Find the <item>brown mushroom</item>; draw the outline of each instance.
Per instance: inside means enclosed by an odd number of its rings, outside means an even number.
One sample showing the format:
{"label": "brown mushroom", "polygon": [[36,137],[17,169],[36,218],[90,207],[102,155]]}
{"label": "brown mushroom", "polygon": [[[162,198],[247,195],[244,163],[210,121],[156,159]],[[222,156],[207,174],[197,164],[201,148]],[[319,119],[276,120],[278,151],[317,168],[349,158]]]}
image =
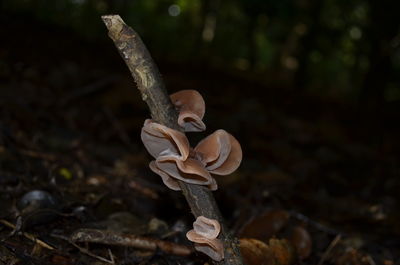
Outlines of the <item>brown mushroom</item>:
{"label": "brown mushroom", "polygon": [[224,250],[222,242],[217,237],[221,230],[220,225],[218,221],[214,219],[210,219],[203,216],[199,216],[193,224],[194,229],[187,232],[186,237],[191,241],[195,243],[195,249],[207,255],[211,258],[216,261],[221,261],[224,257]]}
{"label": "brown mushroom", "polygon": [[217,190],[217,184],[214,178],[209,174],[226,175],[232,173],[239,166],[242,157],[242,153],[240,145],[236,139],[224,130],[218,130],[200,142],[195,149],[191,149],[185,134],[149,120],[146,120],[142,130],[141,137],[144,144],[149,153],[156,159],[150,163],[151,170],[157,174],[160,175],[165,185],[173,190],[180,190],[178,179],[187,183],[206,186],[211,190]]}
{"label": "brown mushroom", "polygon": [[150,169],[155,173],[159,175],[162,179],[163,183],[169,188],[176,191],[182,190],[181,189],[178,182],[179,181],[177,181],[162,170],[158,168],[155,162],[156,161],[151,161],[149,165]]}
{"label": "brown mushroom", "polygon": [[215,190],[217,188],[216,183],[209,173],[200,162],[192,158],[188,158],[190,151],[188,140],[184,134],[178,131],[169,128],[160,124],[156,123],[151,120],[146,120],[142,129],[141,138],[147,150],[156,160],[151,162],[150,165],[151,170],[161,176],[163,181],[166,186],[174,190],[180,190],[177,180],[181,180],[189,183],[201,185],[209,185],[211,189]]}
{"label": "brown mushroom", "polygon": [[172,102],[179,112],[178,123],[187,132],[195,132],[204,131],[206,127],[202,120],[204,116],[205,110],[205,103],[200,93],[195,90],[182,90],[175,93],[170,96]]}
{"label": "brown mushroom", "polygon": [[175,157],[181,160],[186,160],[189,155],[189,143],[184,133],[177,131],[160,124],[156,123],[149,119],[147,119],[144,124],[141,134],[141,138],[144,145],[147,150],[154,158],[163,157]]}
{"label": "brown mushroom", "polygon": [[195,152],[199,160],[202,161],[208,171],[213,174],[220,175],[226,175],[230,174],[236,170],[239,166],[241,162],[242,158],[242,152],[241,147],[239,143],[232,135],[228,133],[224,130],[218,130],[204,139],[194,148]]}
{"label": "brown mushroom", "polygon": [[174,190],[180,190],[180,188],[177,179],[188,183],[207,186],[211,190],[217,190],[217,185],[215,180],[204,167],[201,162],[195,159],[189,158],[184,161],[179,160],[173,157],[160,157],[149,164],[152,171],[160,175],[165,185],[170,188]]}

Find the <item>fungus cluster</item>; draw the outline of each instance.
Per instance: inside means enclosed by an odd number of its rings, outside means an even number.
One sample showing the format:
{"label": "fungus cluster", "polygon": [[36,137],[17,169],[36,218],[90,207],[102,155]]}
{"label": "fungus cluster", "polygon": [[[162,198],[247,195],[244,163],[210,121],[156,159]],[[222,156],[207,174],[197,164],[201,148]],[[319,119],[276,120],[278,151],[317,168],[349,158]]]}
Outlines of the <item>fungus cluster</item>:
{"label": "fungus cluster", "polygon": [[[242,157],[242,151],[239,142],[230,134],[223,130],[218,130],[198,143],[195,148],[191,148],[185,134],[179,131],[172,129],[148,119],[144,123],[141,134],[141,138],[147,151],[156,159],[150,162],[150,169],[161,177],[166,186],[173,190],[180,190],[178,180],[192,184],[203,185],[214,191],[218,186],[211,174],[218,175],[226,175],[230,174],[237,169],[240,164]],[[178,123],[186,132],[201,131],[205,131],[205,126],[201,119],[203,118],[205,110],[205,104],[203,98],[197,91],[191,90],[184,90],[173,94],[170,96],[173,103],[179,112]]]}
{"label": "fungus cluster", "polygon": [[[192,184],[204,186],[213,191],[217,190],[218,186],[216,181],[212,175],[229,175],[239,167],[242,157],[242,151],[239,142],[230,134],[223,130],[216,131],[199,142],[194,148],[190,147],[189,141],[184,133],[167,127],[148,119],[144,123],[141,134],[141,138],[145,147],[155,160],[150,162],[150,169],[161,177],[165,185],[169,188],[176,191],[180,190],[179,181]],[[186,132],[197,132],[204,131],[206,127],[202,120],[205,112],[205,103],[201,95],[196,90],[183,90],[169,96],[172,102],[179,113],[178,120],[178,124]],[[222,244],[217,238],[220,230],[220,226],[217,220],[212,220],[200,215],[194,224],[194,230],[189,231],[187,235],[189,240],[196,242],[196,249],[205,253],[215,260],[219,260],[223,259],[223,249]]]}

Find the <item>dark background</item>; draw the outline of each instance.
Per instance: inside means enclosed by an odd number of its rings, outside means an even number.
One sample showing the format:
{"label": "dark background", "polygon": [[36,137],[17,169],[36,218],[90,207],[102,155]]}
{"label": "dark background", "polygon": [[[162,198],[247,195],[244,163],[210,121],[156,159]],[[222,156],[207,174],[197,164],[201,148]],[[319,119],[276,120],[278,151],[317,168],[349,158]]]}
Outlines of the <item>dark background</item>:
{"label": "dark background", "polygon": [[[360,264],[362,257],[368,256],[377,264],[399,264],[400,222],[398,195],[400,188],[400,25],[398,1],[287,0],[275,1],[253,0],[180,0],[174,1],[116,0],[2,0],[0,4],[0,144],[0,179],[4,208],[2,217],[12,221],[16,214],[13,207],[24,193],[34,189],[42,189],[59,195],[63,212],[72,210],[80,199],[91,210],[96,221],[118,211],[130,211],[143,218],[157,217],[171,225],[182,218],[190,225],[191,219],[184,202],[179,202],[179,194],[170,195],[146,166],[150,160],[141,144],[139,136],[142,123],[149,115],[126,66],[109,38],[100,18],[103,14],[117,13],[139,33],[159,67],[169,92],[185,89],[196,89],[204,96],[207,107],[205,119],[208,128],[205,134],[191,135],[193,143],[220,127],[232,133],[241,143],[244,154],[243,163],[237,172],[220,180],[220,190],[215,194],[230,227],[240,231],[246,222],[272,209],[289,212],[294,222],[306,223],[314,243],[311,255],[303,264],[317,264],[335,234],[345,235],[340,253],[327,260],[325,264]],[[148,202],[131,194],[124,183],[135,177],[169,199]],[[92,205],[88,194],[99,196],[109,190],[108,197],[121,199],[119,203],[100,207]],[[104,181],[94,189],[83,187],[93,178]],[[166,201],[176,206],[172,212],[164,210]],[[349,248],[357,252],[351,254],[356,261],[346,260]],[[313,227],[313,222],[325,224],[328,230]],[[48,221],[57,229],[60,224]],[[72,223],[71,228],[79,227],[78,223]]]}

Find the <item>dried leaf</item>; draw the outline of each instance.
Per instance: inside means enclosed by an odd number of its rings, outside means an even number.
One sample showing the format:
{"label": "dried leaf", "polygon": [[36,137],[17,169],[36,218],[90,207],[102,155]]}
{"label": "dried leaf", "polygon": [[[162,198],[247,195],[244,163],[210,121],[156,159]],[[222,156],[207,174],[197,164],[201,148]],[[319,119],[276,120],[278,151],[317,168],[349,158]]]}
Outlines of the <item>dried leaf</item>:
{"label": "dried leaf", "polygon": [[301,226],[295,226],[297,227],[293,228],[292,233],[290,239],[291,242],[295,248],[298,255],[300,259],[304,259],[308,257],[310,254],[312,250],[312,240],[310,235],[306,229]]}
{"label": "dried leaf", "polygon": [[240,239],[240,244],[241,252],[246,265],[289,265],[294,263],[295,257],[293,248],[287,240],[271,239],[268,245],[263,242],[256,239]]}
{"label": "dried leaf", "polygon": [[293,263],[295,259],[295,253],[293,248],[289,242],[285,239],[270,239],[269,242],[269,246],[274,256],[276,264],[282,265],[286,265],[293,264]]}
{"label": "dried leaf", "polygon": [[251,238],[255,238],[266,242],[275,235],[286,225],[289,218],[289,214],[283,210],[272,210],[256,218],[244,226],[240,235],[242,237]]}
{"label": "dried leaf", "polygon": [[347,249],[341,249],[340,251],[336,251],[336,252],[332,258],[332,260],[333,264],[338,265],[366,265],[375,264],[375,260],[374,262],[370,256],[354,248],[349,248]]}
{"label": "dried leaf", "polygon": [[245,264],[250,265],[266,265],[275,264],[274,261],[274,257],[269,247],[263,242],[256,239],[248,239],[244,238],[246,239],[240,239],[240,245],[241,253],[243,257],[244,261]]}

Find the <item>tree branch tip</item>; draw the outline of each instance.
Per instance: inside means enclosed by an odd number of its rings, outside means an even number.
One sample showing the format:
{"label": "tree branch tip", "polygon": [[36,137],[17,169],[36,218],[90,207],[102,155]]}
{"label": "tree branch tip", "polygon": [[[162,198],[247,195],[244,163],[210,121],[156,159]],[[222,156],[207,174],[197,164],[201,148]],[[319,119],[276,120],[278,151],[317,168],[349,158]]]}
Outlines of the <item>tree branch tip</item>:
{"label": "tree branch tip", "polygon": [[122,18],[117,14],[113,14],[109,15],[105,15],[101,16],[101,18],[105,24],[106,26],[109,30],[113,27],[117,25],[126,25]]}
{"label": "tree branch tip", "polygon": [[101,18],[103,21],[107,20],[118,19],[116,20],[121,20],[123,19],[119,16],[121,15],[115,14],[107,14],[109,15],[105,15],[101,16]]}
{"label": "tree branch tip", "polygon": [[105,15],[101,16],[101,18],[106,26],[109,32],[109,36],[113,39],[119,39],[120,34],[122,29],[127,26],[121,17],[117,14],[112,14],[108,15]]}

